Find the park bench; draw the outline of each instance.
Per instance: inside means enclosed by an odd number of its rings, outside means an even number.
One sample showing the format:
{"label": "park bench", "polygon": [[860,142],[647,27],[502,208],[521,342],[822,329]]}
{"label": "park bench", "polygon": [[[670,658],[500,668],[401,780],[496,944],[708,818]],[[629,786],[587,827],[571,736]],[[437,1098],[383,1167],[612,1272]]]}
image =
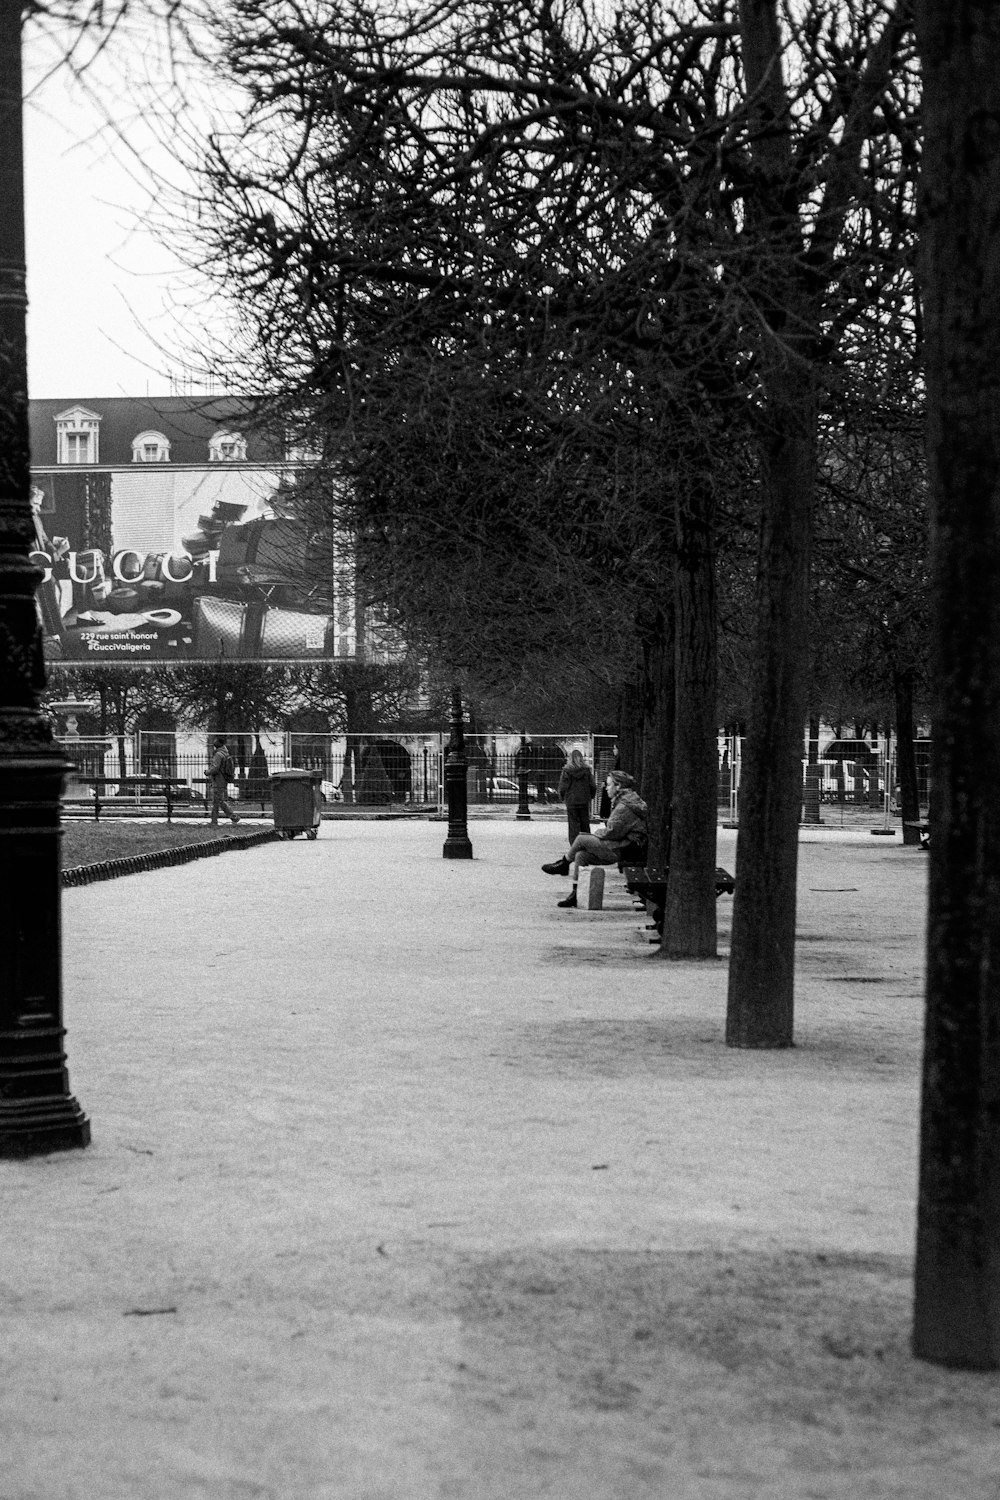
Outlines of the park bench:
{"label": "park bench", "polygon": [[920,837],[920,847],[924,849],[929,849],[929,838],[930,826],[928,822],[922,821],[907,822],[903,826],[918,830]]}
{"label": "park bench", "polygon": [[[241,806],[247,808],[252,804],[259,805],[262,816],[266,811],[266,802],[270,795],[270,776],[265,777],[233,778],[228,785],[237,788]],[[212,799],[211,776],[205,775],[191,778],[192,787],[195,783],[205,786],[205,805],[206,811],[210,810]],[[255,784],[255,791],[252,797],[248,795],[248,783]]]}
{"label": "park bench", "polygon": [[[74,773],[63,804],[71,807],[73,801],[72,782],[93,788],[92,802],[88,797],[88,806],[93,806],[94,821],[99,821],[102,809],[122,802],[118,795],[121,791],[130,792],[129,805],[148,809],[161,803],[165,806],[167,822],[171,821],[174,809],[178,802],[190,800],[183,795],[188,791],[191,798],[196,798],[199,806],[203,805],[203,800],[197,793],[190,793],[188,778],[171,778],[152,773],[142,776],[82,776]],[[109,797],[106,790],[111,785],[117,791]]]}
{"label": "park bench", "polygon": [[620,850],[618,858],[618,870],[623,873],[626,867],[634,867],[645,866],[648,853],[648,844],[647,840],[629,842]]}
{"label": "park bench", "polygon": [[[624,872],[626,888],[645,908],[658,935],[662,937],[664,921],[668,871],[666,867],[625,866]],[[716,897],[726,894],[732,894],[735,888],[735,878],[722,867],[717,867],[715,874]]]}

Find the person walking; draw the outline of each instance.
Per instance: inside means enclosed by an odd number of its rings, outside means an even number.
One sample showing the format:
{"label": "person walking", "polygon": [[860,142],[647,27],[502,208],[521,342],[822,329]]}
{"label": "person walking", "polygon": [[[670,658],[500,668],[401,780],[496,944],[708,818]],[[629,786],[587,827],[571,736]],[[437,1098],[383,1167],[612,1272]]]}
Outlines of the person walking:
{"label": "person walking", "polygon": [[566,807],[568,826],[568,836],[571,844],[578,834],[590,832],[590,805],[597,791],[597,782],[593,771],[579,749],[573,749],[560,775],[558,792]]}
{"label": "person walking", "polygon": [[235,826],[240,820],[226,797],[228,785],[235,773],[235,766],[224,736],[220,735],[216,737],[213,743],[213,755],[208,774],[212,795],[211,826],[217,828],[220,808]]}
{"label": "person walking", "polygon": [[567,853],[556,861],[541,865],[546,874],[566,876],[572,874],[572,888],[569,895],[557,903],[561,907],[574,909],[577,905],[577,890],[580,866],[617,864],[621,858],[644,858],[648,839],[648,811],[646,803],[635,791],[635,779],[625,771],[615,770],[606,778],[612,810],[602,831],[594,834],[581,832],[573,840]]}

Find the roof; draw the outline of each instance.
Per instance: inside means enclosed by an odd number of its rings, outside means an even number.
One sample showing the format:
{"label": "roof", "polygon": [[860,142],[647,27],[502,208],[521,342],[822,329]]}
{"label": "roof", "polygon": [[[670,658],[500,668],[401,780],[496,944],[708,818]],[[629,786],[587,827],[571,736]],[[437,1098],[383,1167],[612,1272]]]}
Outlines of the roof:
{"label": "roof", "polygon": [[132,464],[132,442],[141,433],[153,430],[162,432],[170,443],[170,463],[207,464],[209,439],[220,429],[240,432],[247,439],[247,461],[273,463],[281,457],[276,444],[251,426],[249,403],[238,396],[108,397],[75,396],[28,401],[32,465],[43,467],[57,464],[56,417],[80,407],[100,417],[99,466]]}

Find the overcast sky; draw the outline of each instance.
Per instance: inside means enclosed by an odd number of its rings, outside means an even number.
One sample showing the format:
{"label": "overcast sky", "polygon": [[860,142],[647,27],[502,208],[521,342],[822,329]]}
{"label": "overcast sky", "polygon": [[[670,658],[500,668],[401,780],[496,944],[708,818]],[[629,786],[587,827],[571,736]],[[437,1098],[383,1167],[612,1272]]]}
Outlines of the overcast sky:
{"label": "overcast sky", "polygon": [[148,37],[132,49],[133,61],[123,65],[121,53],[91,71],[92,98],[63,66],[39,83],[50,62],[53,48],[28,34],[25,46],[25,196],[29,310],[28,319],[29,395],[39,397],[169,394],[171,375],[182,376],[183,340],[191,332],[192,314],[177,313],[178,303],[195,303],[200,321],[213,321],[201,292],[148,227],[150,183],[138,162],[101,117],[110,111],[132,145],[159,170],[173,167],[144,124],[140,96],[154,85],[160,64]]}

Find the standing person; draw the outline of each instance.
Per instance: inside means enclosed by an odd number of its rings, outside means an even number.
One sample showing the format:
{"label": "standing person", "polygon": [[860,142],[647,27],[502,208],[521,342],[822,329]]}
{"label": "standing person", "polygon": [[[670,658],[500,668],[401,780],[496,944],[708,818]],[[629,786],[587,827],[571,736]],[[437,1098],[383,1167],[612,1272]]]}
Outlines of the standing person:
{"label": "standing person", "polygon": [[558,792],[566,807],[568,823],[568,835],[571,845],[578,833],[590,833],[590,804],[597,791],[597,782],[592,768],[585,762],[582,752],[574,748],[570,753],[569,761],[563,768],[559,778]]}
{"label": "standing person", "polygon": [[573,908],[577,906],[577,889],[580,865],[614,865],[621,859],[644,859],[648,839],[647,824],[647,804],[636,794],[634,777],[623,771],[614,769],[607,778],[611,810],[603,830],[595,834],[581,833],[574,838],[567,853],[558,860],[541,866],[545,873],[564,876],[572,873],[572,888],[569,896],[557,903],[560,907]]}
{"label": "standing person", "polygon": [[213,743],[213,755],[208,774],[212,793],[211,826],[217,827],[220,809],[229,817],[234,825],[241,821],[227,800],[226,795],[228,784],[235,773],[235,766],[224,736],[220,735],[216,737]]}

